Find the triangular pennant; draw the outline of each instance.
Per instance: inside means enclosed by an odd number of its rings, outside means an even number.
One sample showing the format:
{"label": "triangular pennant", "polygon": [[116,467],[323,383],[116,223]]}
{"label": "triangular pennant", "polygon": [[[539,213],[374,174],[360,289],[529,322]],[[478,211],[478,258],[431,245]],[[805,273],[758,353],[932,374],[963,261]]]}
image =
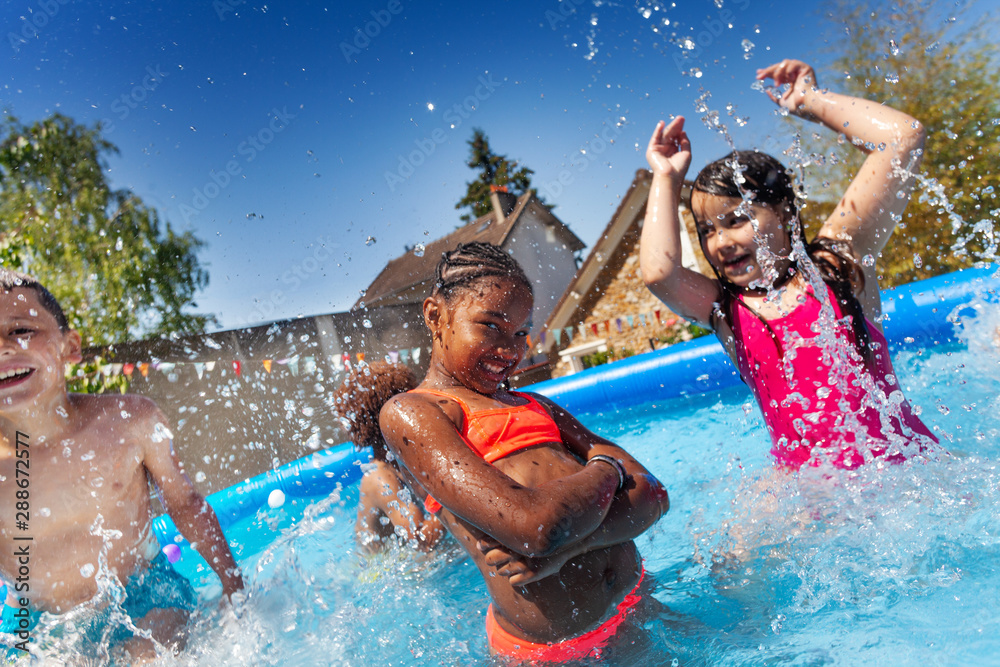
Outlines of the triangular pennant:
{"label": "triangular pennant", "polygon": [[411,353],[410,349],[401,349],[399,352],[401,360],[404,364],[408,363],[410,357],[410,353]]}
{"label": "triangular pennant", "polygon": [[621,318],[616,318],[615,321],[618,333],[622,333],[622,322]]}
{"label": "triangular pennant", "polygon": [[559,346],[561,342],[562,330],[557,328],[553,330],[553,332],[555,340],[555,346]]}
{"label": "triangular pennant", "polygon": [[658,324],[661,323],[660,317],[661,311],[658,309],[654,311],[656,320]]}
{"label": "triangular pennant", "polygon": [[397,363],[400,357],[400,353],[398,350],[388,351],[388,356],[390,363]]}
{"label": "triangular pennant", "polygon": [[177,363],[169,362],[163,362],[157,365],[157,369],[165,374],[169,374],[174,371]]}
{"label": "triangular pennant", "polygon": [[233,360],[232,363],[232,367],[234,371],[237,376],[241,376],[241,369],[242,365],[240,360]]}
{"label": "triangular pennant", "polygon": [[610,333],[610,324],[609,320],[604,320],[603,324],[605,332],[606,333]]}
{"label": "triangular pennant", "polygon": [[527,345],[528,349],[532,349],[533,345],[532,339],[530,334],[528,334],[527,337]]}
{"label": "triangular pennant", "polygon": [[139,369],[141,374],[144,378],[149,376],[148,375],[150,364],[148,363],[139,363]]}
{"label": "triangular pennant", "polygon": [[205,363],[195,362],[194,365],[198,379],[202,380],[205,368]]}
{"label": "triangular pennant", "polygon": [[[586,335],[587,328],[585,324],[581,323],[578,327],[579,332],[581,337],[585,337]],[[593,330],[594,328],[594,332],[596,335],[596,325],[594,325]]]}
{"label": "triangular pennant", "polygon": [[119,363],[112,363],[111,366],[111,375],[117,375],[121,374],[123,368],[123,364]]}
{"label": "triangular pennant", "polygon": [[590,326],[593,333],[596,337],[598,334],[598,323],[594,322]]}
{"label": "triangular pennant", "polygon": [[213,371],[215,367],[217,362],[215,361],[208,361],[210,362],[205,362],[205,367],[206,371],[211,372]]}
{"label": "triangular pennant", "polygon": [[266,372],[269,373],[271,372],[272,364],[272,360],[268,359],[262,360],[262,364]]}
{"label": "triangular pennant", "polygon": [[543,346],[544,345],[546,341],[546,331],[542,330],[539,334],[540,342]]}
{"label": "triangular pennant", "polygon": [[629,328],[634,328],[634,316],[629,314],[626,318]]}
{"label": "triangular pennant", "polygon": [[331,358],[333,364],[336,372],[340,372],[343,371],[344,363],[343,357],[339,355],[333,355]]}
{"label": "triangular pennant", "polygon": [[297,376],[299,372],[299,357],[295,357],[288,360],[288,364],[289,369],[293,376]]}
{"label": "triangular pennant", "polygon": [[419,363],[419,359],[421,354],[421,347],[416,347],[418,348],[414,348],[412,352],[412,356],[414,363]]}
{"label": "triangular pennant", "polygon": [[135,364],[131,363],[124,363],[123,366],[123,371],[126,376],[130,377],[133,373],[135,368]]}
{"label": "triangular pennant", "polygon": [[573,342],[572,341],[574,331],[574,327],[570,326],[564,329],[566,335],[569,343]]}
{"label": "triangular pennant", "polygon": [[646,320],[646,314],[642,312],[639,316],[640,322],[642,327],[645,327],[647,323]]}
{"label": "triangular pennant", "polygon": [[357,361],[361,362],[365,360],[365,353],[357,353],[356,355]]}

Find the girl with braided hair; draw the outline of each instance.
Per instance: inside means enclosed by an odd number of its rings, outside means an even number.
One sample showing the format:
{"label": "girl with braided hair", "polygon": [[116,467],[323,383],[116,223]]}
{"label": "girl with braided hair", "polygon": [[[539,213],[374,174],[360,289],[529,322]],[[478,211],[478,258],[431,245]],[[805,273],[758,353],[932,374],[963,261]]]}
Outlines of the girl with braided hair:
{"label": "girl with braided hair", "polygon": [[888,240],[909,199],[910,179],[921,161],[925,130],[914,118],[883,105],[818,89],[814,69],[798,60],[786,60],[758,71],[757,80],[771,79],[788,90],[770,98],[788,112],[819,123],[843,135],[868,157],[814,240],[806,243],[798,217],[796,193],[786,168],[771,156],[753,151],[737,151],[706,166],[693,183],[691,204],[703,252],[716,273],[713,279],[681,266],[678,204],[683,180],[692,158],[683,118],[657,125],[646,151],[653,179],[641,241],[640,260],[644,282],[676,313],[699,324],[712,327],[758,401],[773,442],[772,452],[780,464],[793,469],[826,462],[849,470],[881,456],[896,461],[908,451],[925,449],[937,441],[903,398],[881,329],[881,301],[874,260]]}
{"label": "girl with braided hair", "polygon": [[644,571],[633,539],[655,523],[670,505],[665,489],[641,464],[616,445],[590,432],[565,410],[543,396],[506,390],[505,383],[525,354],[533,304],[531,284],[518,264],[497,246],[469,242],[446,254],[437,267],[436,283],[422,310],[433,339],[429,371],[417,389],[392,397],[380,411],[381,432],[412,488],[427,494],[425,506],[436,514],[476,563],[492,599],[487,615],[487,638],[493,653],[518,659],[559,662],[599,655],[640,601],[638,589]]}

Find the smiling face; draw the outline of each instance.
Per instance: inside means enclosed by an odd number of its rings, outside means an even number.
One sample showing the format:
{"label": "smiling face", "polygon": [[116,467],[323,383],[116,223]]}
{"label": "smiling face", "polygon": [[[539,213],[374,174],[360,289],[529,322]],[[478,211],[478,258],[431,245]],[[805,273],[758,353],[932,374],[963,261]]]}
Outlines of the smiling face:
{"label": "smiling face", "polygon": [[74,331],[62,332],[55,317],[41,305],[37,292],[33,289],[15,288],[7,292],[0,291],[0,412],[21,407],[31,407],[49,397],[57,398],[65,394],[65,363],[80,361],[80,336]]}
{"label": "smiling face", "polygon": [[[761,245],[774,259],[774,265],[778,276],[785,276],[790,266],[791,241],[786,224],[788,215],[767,204],[753,204],[750,208],[752,215],[748,214],[741,198],[713,195],[695,190],[691,198],[692,211],[696,220],[703,251],[707,259],[724,279],[739,287],[750,287],[753,283],[764,279],[764,271],[757,255]],[[756,234],[752,218],[756,220]]]}
{"label": "smiling face", "polygon": [[439,297],[432,297],[425,306],[426,319],[434,337],[435,362],[441,366],[444,372],[468,388],[486,395],[494,393],[518,365],[526,352],[533,302],[530,290],[519,281],[506,278],[490,277],[477,280],[460,290],[447,301]]}

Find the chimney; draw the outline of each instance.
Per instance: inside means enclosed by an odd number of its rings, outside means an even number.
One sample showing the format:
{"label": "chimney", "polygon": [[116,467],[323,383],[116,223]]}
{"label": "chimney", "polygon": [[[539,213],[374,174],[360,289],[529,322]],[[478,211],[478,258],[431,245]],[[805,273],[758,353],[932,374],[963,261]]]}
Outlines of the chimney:
{"label": "chimney", "polygon": [[497,224],[503,223],[516,206],[517,200],[517,196],[508,192],[506,186],[490,185],[491,192],[490,198]]}

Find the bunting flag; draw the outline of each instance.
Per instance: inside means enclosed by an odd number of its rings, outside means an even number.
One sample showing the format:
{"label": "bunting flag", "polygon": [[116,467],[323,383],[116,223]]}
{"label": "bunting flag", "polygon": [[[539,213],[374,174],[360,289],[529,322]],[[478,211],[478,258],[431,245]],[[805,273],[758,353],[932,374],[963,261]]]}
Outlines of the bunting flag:
{"label": "bunting flag", "polygon": [[555,340],[555,346],[559,346],[561,342],[562,330],[557,328],[553,330],[553,332]]}
{"label": "bunting flag", "polygon": [[238,360],[232,361],[232,366],[234,371],[237,376],[241,376],[242,363]]}
{"label": "bunting flag", "polygon": [[267,373],[271,373],[272,364],[272,360],[268,359],[262,360],[262,364],[264,368]]}
{"label": "bunting flag", "polygon": [[113,375],[117,375],[121,373],[123,369],[124,364],[119,363],[115,363],[110,365],[112,367],[111,371]]}
{"label": "bunting flag", "polygon": [[532,339],[530,334],[528,334],[527,337],[527,346],[530,350],[533,346]]}
{"label": "bunting flag", "polygon": [[336,372],[338,373],[343,371],[343,358],[340,354],[331,356],[331,360],[334,366]]}
{"label": "bunting flag", "polygon": [[177,364],[172,362],[163,362],[157,365],[157,369],[167,375],[173,372]]}
{"label": "bunting flag", "polygon": [[216,365],[216,361],[207,361],[209,362],[205,362],[205,367],[206,371],[211,372],[213,371]]}
{"label": "bunting flag", "polygon": [[398,363],[400,356],[400,352],[395,350],[393,351],[389,351],[388,356],[390,363]]}
{"label": "bunting flag", "polygon": [[565,332],[567,337],[567,342],[570,343],[572,342],[574,327],[570,326],[564,329]]}
{"label": "bunting flag", "polygon": [[539,333],[540,342],[543,346],[545,344],[546,340],[546,332],[547,331],[543,330]]}
{"label": "bunting flag", "polygon": [[642,327],[646,327],[646,314],[644,313],[640,313],[639,316],[641,324]]}
{"label": "bunting flag", "polygon": [[634,316],[632,315],[627,315],[626,318],[628,325],[630,329],[634,328]]}
{"label": "bunting flag", "polygon": [[412,356],[414,363],[419,363],[419,360],[421,352],[421,348],[417,347],[418,348],[414,348],[412,352]]}
{"label": "bunting flag", "polygon": [[399,351],[401,360],[404,364],[408,363],[410,355],[410,349],[403,349]]}
{"label": "bunting flag", "polygon": [[364,361],[365,357],[365,353],[357,353],[356,355],[358,363],[359,362]]}
{"label": "bunting flag", "polygon": [[133,373],[135,368],[135,364],[131,363],[125,363],[123,366],[123,371],[126,376],[130,377]]}
{"label": "bunting flag", "polygon": [[299,359],[297,356],[288,360],[287,364],[289,369],[293,376],[298,376],[299,368]]}
{"label": "bunting flag", "polygon": [[603,325],[604,325],[605,333],[610,333],[610,325],[609,320],[604,320]]}
{"label": "bunting flag", "polygon": [[594,335],[597,336],[598,334],[598,325],[595,321],[595,323],[591,323],[590,327]]}
{"label": "bunting flag", "polygon": [[199,362],[195,362],[194,365],[198,379],[200,380],[203,378],[205,367],[205,363]]}
{"label": "bunting flag", "polygon": [[149,376],[148,375],[150,363],[139,363],[139,369],[141,374],[144,378]]}
{"label": "bunting flag", "polygon": [[616,318],[615,321],[618,333],[622,333],[622,322],[621,318]]}

